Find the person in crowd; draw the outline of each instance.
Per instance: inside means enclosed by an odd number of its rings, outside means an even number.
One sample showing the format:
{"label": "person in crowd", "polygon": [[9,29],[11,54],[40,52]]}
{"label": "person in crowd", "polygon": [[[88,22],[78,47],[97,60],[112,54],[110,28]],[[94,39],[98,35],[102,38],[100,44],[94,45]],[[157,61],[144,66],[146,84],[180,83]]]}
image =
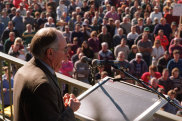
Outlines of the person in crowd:
{"label": "person in crowd", "polygon": [[[33,120],[61,120],[59,121],[66,120],[70,120],[75,121],[74,113],[73,112],[79,109],[80,103],[76,98],[68,99],[69,101],[66,107],[65,107],[60,88],[59,88],[55,72],[58,72],[62,65],[60,62],[66,58],[67,51],[66,50],[66,41],[63,36],[61,32],[53,28],[43,28],[37,32],[32,40],[30,49],[34,57],[27,63],[23,67],[19,69],[15,76],[14,81],[14,93],[13,98],[14,104],[13,102],[14,108],[14,121],[25,121],[26,119]],[[46,38],[46,44],[44,38]],[[31,113],[33,109],[34,113]]]}
{"label": "person in crowd", "polygon": [[4,53],[8,54],[8,52],[12,44],[13,46],[15,38],[15,33],[14,32],[10,32],[9,34],[9,38],[5,41],[4,46]]}
{"label": "person in crowd", "polygon": [[27,51],[25,54],[25,61],[29,62],[27,61],[31,60],[32,56],[32,53],[30,51],[30,44],[28,44],[27,49],[26,47]]}
{"label": "person in crowd", "polygon": [[179,69],[180,76],[182,76],[182,59],[180,59],[180,54],[178,50],[174,50],[173,52],[173,56],[174,58],[169,61],[167,65],[167,67],[169,70],[171,76],[172,69],[176,67],[177,68]]}
{"label": "person in crowd", "polygon": [[14,22],[10,21],[8,23],[8,27],[6,27],[1,36],[1,40],[2,42],[0,43],[4,44],[7,39],[9,38],[9,34],[10,32],[14,32],[15,33],[15,37],[19,37],[18,31],[14,28],[13,23]]}
{"label": "person in crowd", "polygon": [[26,11],[26,16],[23,17],[23,22],[26,27],[27,24],[34,25],[34,19],[32,15],[31,17],[31,12],[30,11]]}
{"label": "person in crowd", "polygon": [[129,47],[126,45],[127,41],[124,37],[121,41],[120,45],[117,45],[114,49],[114,56],[117,57],[118,57],[118,53],[121,51],[123,51],[125,55],[125,58],[128,58],[128,54],[130,53]]}
{"label": "person in crowd", "polygon": [[93,59],[94,57],[94,52],[93,51],[89,46],[87,41],[84,41],[82,44],[82,48],[84,55],[88,57],[89,58]]}
{"label": "person in crowd", "polygon": [[25,26],[23,22],[23,18],[20,14],[20,10],[16,10],[16,14],[12,19],[12,21],[16,30],[18,31],[19,35],[22,35],[25,30]]}
{"label": "person in crowd", "polygon": [[97,32],[96,31],[92,31],[90,35],[91,38],[88,39],[88,44],[90,48],[91,48],[94,53],[94,58],[98,58],[98,53],[100,49],[100,41],[98,37],[97,36]]}
{"label": "person in crowd", "polygon": [[149,27],[145,27],[144,30],[144,32],[142,34],[138,35],[138,37],[134,40],[134,44],[137,44],[139,40],[141,40],[143,35],[146,34],[148,35],[148,39],[152,41],[153,44],[154,39],[152,34],[150,32],[150,28]]}
{"label": "person in crowd", "polygon": [[153,49],[151,54],[152,58],[152,64],[156,66],[159,58],[163,56],[165,51],[164,50],[163,46],[161,44],[160,40],[155,40],[154,44],[152,48]]}
{"label": "person in crowd", "polygon": [[9,14],[8,15],[10,19],[11,22],[12,20],[12,19],[16,14],[16,7],[12,7],[11,9],[11,13]]}
{"label": "person in crowd", "polygon": [[79,60],[78,56],[81,52],[82,54],[82,50],[83,51],[81,47],[77,48],[76,53],[71,57],[71,61],[72,61],[74,65],[75,63],[75,62]]}
{"label": "person in crowd", "polygon": [[[5,28],[5,27],[4,23],[0,20],[0,37],[3,36],[2,35]],[[0,42],[1,40],[1,38],[0,38]]]}
{"label": "person in crowd", "polygon": [[115,20],[119,20],[119,16],[117,12],[116,13],[116,8],[113,6],[112,6],[110,11],[108,11],[105,15],[105,17],[109,19],[110,18],[112,18],[115,22]]}
{"label": "person in crowd", "polygon": [[11,7],[14,7],[12,3],[10,2],[12,1],[5,1],[4,4],[5,7],[4,8],[5,11],[7,11],[7,14],[11,13]]}
{"label": "person in crowd", "polygon": [[89,66],[87,62],[84,62],[86,61],[82,58],[84,54],[82,53],[81,52],[78,56],[79,60],[75,62],[74,67],[74,78],[81,81],[89,84],[88,76],[89,78],[89,70],[90,72],[89,67]]}
{"label": "person in crowd", "polygon": [[104,70],[104,65],[100,65],[98,66],[97,67],[97,71],[98,71],[95,75],[95,83],[99,82],[101,79],[101,73],[104,72],[106,72],[108,76],[108,73],[105,71]]}
{"label": "person in crowd", "polygon": [[60,73],[69,77],[72,77],[73,73],[73,65],[72,61],[69,61],[67,57],[65,60],[62,60],[62,66],[59,71],[60,71]]}
{"label": "person in crowd", "polygon": [[[97,12],[96,10],[95,15],[92,19],[92,22],[95,18],[97,21],[98,25],[101,25],[102,21],[102,17],[100,16],[98,10]],[[117,21],[117,20],[116,19],[116,21]]]}
{"label": "person in crowd", "polygon": [[114,23],[115,23],[113,19],[111,18],[110,17],[106,26],[107,27],[107,31],[110,33],[111,37],[112,39],[115,33],[115,29],[116,27]]}
{"label": "person in crowd", "polygon": [[[9,48],[8,54],[17,58],[21,58],[20,55],[21,55],[25,56],[22,50],[20,49],[23,49],[23,45],[22,44],[23,42],[21,38],[19,37],[18,36],[15,40],[13,45],[11,45],[10,50]],[[24,60],[24,59],[25,58],[21,59]]]}
{"label": "person in crowd", "polygon": [[169,70],[166,68],[164,68],[162,72],[162,76],[158,79],[158,84],[163,86],[164,88],[164,94],[167,94],[168,91],[172,89],[174,89],[173,83],[169,77]]}
{"label": "person in crowd", "polygon": [[90,38],[91,29],[88,27],[88,23],[86,18],[82,24],[81,32],[83,33],[83,40],[86,41]]}
{"label": "person in crowd", "polygon": [[161,77],[161,75],[158,71],[157,73],[157,67],[153,65],[152,65],[150,66],[149,67],[149,71],[142,74],[141,79],[146,83],[150,83],[152,78],[153,77],[157,78],[157,79]]}
{"label": "person in crowd", "polygon": [[143,58],[147,64],[149,66],[151,63],[151,57],[152,47],[152,43],[148,38],[148,34],[146,33],[144,33],[141,40],[138,41],[137,46],[140,53],[142,53]]}
{"label": "person in crowd", "polygon": [[48,17],[48,23],[47,21],[44,25],[44,27],[56,27],[55,23],[54,22],[52,17]]}
{"label": "person in crowd", "polygon": [[131,48],[131,50],[129,54],[128,55],[128,61],[130,61],[136,57],[136,54],[138,51],[137,45],[133,44]]}
{"label": "person in crowd", "polygon": [[[121,28],[120,25],[120,20],[116,20],[114,23],[115,26],[114,35],[118,34],[118,29]],[[114,37],[114,36],[113,35],[113,37]]]}
{"label": "person in crowd", "polygon": [[176,98],[180,101],[182,101],[182,87],[181,89],[182,85],[182,75],[181,77],[180,72],[178,68],[173,68],[171,73],[170,80],[172,81],[175,92],[176,90],[176,95],[177,97]]}
{"label": "person in crowd", "polygon": [[29,46],[27,45],[30,44],[32,39],[36,32],[34,30],[33,32],[32,25],[31,24],[27,24],[26,26],[26,30],[22,35],[23,43],[25,47]]}
{"label": "person in crowd", "polygon": [[174,38],[175,37],[175,33],[179,31],[177,30],[178,28],[177,24],[175,23],[177,22],[172,22],[171,25],[172,33],[171,38]]}
{"label": "person in crowd", "polygon": [[[44,20],[40,17],[40,13],[39,12],[35,12],[34,17],[35,15],[34,20],[34,25],[33,25],[35,29],[35,31],[39,31],[38,30],[44,27],[45,21],[42,21]],[[47,22],[47,21],[46,20],[46,22]]]}
{"label": "person in crowd", "polygon": [[131,17],[132,15],[133,17],[135,10],[136,12],[139,5],[139,2],[138,1],[134,1],[134,5],[130,8]]}
{"label": "person in crowd", "polygon": [[[108,49],[108,43],[107,42],[103,42],[102,44],[101,42],[101,49],[98,54],[98,59],[101,60],[113,60],[114,58],[112,51]],[[112,74],[111,70],[111,66],[109,65],[105,65],[104,67],[105,71],[107,71],[109,76],[113,75]]]}
{"label": "person in crowd", "polygon": [[20,15],[22,16],[26,16],[26,9],[23,3],[21,2],[19,5],[19,7],[20,8],[16,9],[20,11]]}
{"label": "person in crowd", "polygon": [[68,55],[67,56],[68,60],[71,60],[72,56],[75,54],[72,49],[72,44],[67,44],[67,53]]}
{"label": "person in crowd", "polygon": [[[11,70],[7,68],[9,67],[5,66],[3,68],[4,74],[2,76],[2,81],[1,82],[3,86],[3,90],[2,88],[4,99],[4,108],[8,107],[9,105],[10,107],[10,90],[11,92],[13,90],[13,86],[14,80],[12,76],[11,72],[8,71]],[[0,93],[0,97],[2,97],[1,95]],[[10,77],[9,74],[9,72],[10,73]],[[11,84],[11,89],[10,87]],[[10,82],[10,86],[9,84]],[[1,86],[0,88],[1,90]],[[1,99],[2,102],[2,98]]]}
{"label": "person in crowd", "polygon": [[122,21],[120,25],[122,29],[123,28],[125,30],[125,34],[128,35],[129,32],[130,34],[131,30],[131,25],[128,18],[126,17],[123,18],[123,23]]}
{"label": "person in crowd", "polygon": [[168,38],[164,35],[164,32],[161,28],[158,32],[158,34],[155,38],[155,42],[156,40],[160,40],[161,45],[163,46],[164,50],[167,50],[167,48],[169,44]]}
{"label": "person in crowd", "polygon": [[92,24],[90,25],[91,29],[91,31],[97,31],[95,32],[99,33],[99,30],[100,26],[97,21],[97,18],[93,18]]}
{"label": "person in crowd", "polygon": [[151,86],[148,87],[152,88],[156,90],[159,90],[159,88],[165,89],[164,88],[163,86],[158,84],[158,82],[157,78],[153,77],[152,76],[150,83]]}
{"label": "person in crowd", "polygon": [[81,28],[80,24],[76,24],[75,27],[75,29],[72,33],[71,41],[73,42],[73,38],[76,37],[78,38],[78,45],[80,48],[83,41],[83,34],[80,30],[80,26]]}
{"label": "person in crowd", "polygon": [[[179,108],[176,107],[172,105],[168,102],[165,106],[161,107],[163,108],[161,109],[165,111],[173,114],[176,115],[176,114],[179,109]],[[175,98],[176,96],[176,91],[172,90],[168,91],[167,95],[169,96],[166,98],[170,99],[175,103],[179,105],[180,105],[180,102]]]}
{"label": "person in crowd", "polygon": [[108,43],[108,47],[109,49],[113,49],[113,41],[109,32],[108,31],[106,26],[102,26],[102,29],[101,34],[100,32],[98,36],[100,43],[107,42]]}
{"label": "person in crowd", "polygon": [[[62,32],[66,29],[65,28],[66,22],[62,19],[61,19],[57,22],[58,23],[54,25],[58,27],[56,28]],[[54,23],[53,22],[53,24],[54,24]],[[49,24],[49,26],[50,26],[50,25]]]}
{"label": "person in crowd", "polygon": [[173,44],[174,44],[174,40],[177,39],[178,39],[181,45],[182,45],[182,38],[178,36],[180,35],[178,33],[180,32],[176,31],[174,35],[174,38],[170,41],[170,45],[169,46]]}
{"label": "person in crowd", "polygon": [[73,43],[70,44],[72,44],[71,49],[74,53],[74,55],[79,47],[78,42],[78,38],[76,37],[73,38]]}
{"label": "person in crowd", "polygon": [[138,18],[137,22],[138,21],[137,23],[139,23],[135,25],[136,27],[136,32],[139,34],[143,33],[144,27],[143,21],[144,22],[143,18]]}
{"label": "person in crowd", "polygon": [[77,16],[76,12],[72,12],[70,21],[68,23],[70,30],[73,31],[75,27],[75,24],[74,24],[76,21],[76,16]]}
{"label": "person in crowd", "polygon": [[117,29],[118,33],[119,34],[115,34],[113,37],[113,41],[114,47],[115,47],[120,44],[122,39],[127,37],[125,35],[123,32],[123,29],[121,28],[119,28]]}
{"label": "person in crowd", "polygon": [[64,12],[66,12],[67,14],[68,10],[68,9],[64,3],[64,0],[60,0],[59,2],[59,6],[56,8],[57,20],[59,21],[60,20],[63,13]]}
{"label": "person in crowd", "polygon": [[147,16],[146,21],[146,23],[144,23],[144,28],[148,27],[150,29],[150,33],[153,33],[154,27],[153,23],[152,25],[152,21],[149,16],[148,18]]}
{"label": "person in crowd", "polygon": [[134,40],[138,37],[138,33],[136,31],[136,26],[132,26],[131,28],[131,32],[127,34],[127,46],[128,44],[130,49],[132,46],[133,44],[134,46]]}
{"label": "person in crowd", "polygon": [[[125,71],[129,73],[130,71],[131,73],[131,67],[129,62],[127,62],[129,61],[125,59],[125,53],[122,51],[121,50],[118,54],[118,57],[117,55],[116,61],[118,61],[117,65],[119,69],[120,68],[121,68]],[[125,75],[123,76],[125,79],[126,75],[124,73],[117,69],[113,69],[114,73],[115,76],[120,75]],[[134,84],[133,80],[127,80],[127,82],[132,83]]]}
{"label": "person in crowd", "polygon": [[89,7],[87,1],[88,0],[83,0],[83,6],[81,7],[81,11],[84,12],[85,12],[89,11]]}
{"label": "person in crowd", "polygon": [[168,51],[165,51],[163,56],[158,59],[157,63],[157,67],[159,72],[162,73],[163,69],[168,67],[167,66],[167,65],[171,58],[170,59],[170,55]]}
{"label": "person in crowd", "polygon": [[159,21],[162,17],[162,13],[160,12],[158,7],[156,6],[155,5],[154,10],[155,11],[151,12],[150,17],[152,21],[153,22],[154,22],[154,18],[157,17]]}
{"label": "person in crowd", "polygon": [[131,21],[132,26],[134,26],[138,24],[138,20],[140,17],[140,13],[136,11],[134,14],[134,16],[132,20]]}
{"label": "person in crowd", "polygon": [[130,61],[131,67],[131,74],[137,78],[140,79],[143,73],[147,72],[148,71],[148,67],[146,63],[142,58],[142,54],[140,53],[136,53],[136,57]]}
{"label": "person in crowd", "polygon": [[10,19],[7,13],[7,11],[3,10],[1,13],[1,20],[4,24],[6,28],[8,25],[8,21],[9,23]]}
{"label": "person in crowd", "polygon": [[157,36],[158,31],[161,29],[163,30],[164,34],[168,39],[169,41],[171,38],[172,30],[169,24],[167,22],[166,24],[166,19],[164,18],[159,19],[160,21],[160,23],[155,26],[153,34],[155,35],[153,36]]}
{"label": "person in crowd", "polygon": [[65,26],[65,32],[64,30],[63,35],[65,38],[67,43],[71,43],[71,38],[72,30],[71,32],[68,25]]}
{"label": "person in crowd", "polygon": [[173,14],[173,7],[169,7],[169,12],[168,12],[164,14],[164,18],[165,18],[167,23],[171,25],[173,21],[174,22],[179,23],[179,18],[181,17],[177,16],[173,16],[172,12]]}
{"label": "person in crowd", "polygon": [[182,45],[180,43],[181,39],[179,38],[175,38],[174,40],[174,44],[170,45],[169,48],[169,52],[172,57],[173,55],[174,50],[178,50],[180,54],[180,58],[182,58]]}

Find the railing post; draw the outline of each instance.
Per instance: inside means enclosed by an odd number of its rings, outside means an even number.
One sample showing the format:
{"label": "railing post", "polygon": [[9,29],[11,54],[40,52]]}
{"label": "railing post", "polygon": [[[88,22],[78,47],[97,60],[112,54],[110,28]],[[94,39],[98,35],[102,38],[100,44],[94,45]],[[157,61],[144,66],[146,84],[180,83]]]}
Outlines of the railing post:
{"label": "railing post", "polygon": [[11,80],[11,72],[10,67],[11,69],[11,64],[8,60],[8,69],[9,83],[9,92],[10,100],[10,104],[11,118],[10,117],[11,121],[13,121],[13,117],[12,104],[12,93]]}
{"label": "railing post", "polygon": [[0,77],[1,81],[0,79],[1,83],[1,94],[2,106],[2,110],[3,120],[5,120],[4,107],[4,98],[3,85],[2,72],[3,71],[2,66],[2,60],[0,60]]}

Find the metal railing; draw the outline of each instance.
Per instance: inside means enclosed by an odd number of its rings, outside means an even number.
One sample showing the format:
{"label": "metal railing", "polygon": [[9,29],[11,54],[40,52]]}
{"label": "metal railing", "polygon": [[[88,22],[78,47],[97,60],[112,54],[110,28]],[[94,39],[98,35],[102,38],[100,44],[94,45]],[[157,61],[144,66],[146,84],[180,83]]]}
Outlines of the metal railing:
{"label": "metal railing", "polygon": [[[13,106],[12,108],[13,102],[12,97],[13,91],[10,83],[9,84],[9,87],[8,92],[9,90],[10,107],[9,107],[10,109],[8,110],[9,114],[6,114],[4,106],[4,102],[3,85],[2,76],[4,72],[3,67],[5,64],[8,68],[8,70],[9,82],[10,82],[11,82],[11,78],[12,76],[11,71],[12,67],[14,67],[17,69],[12,71],[15,71],[26,63],[27,62],[22,60],[0,52],[0,70],[1,92],[1,101],[2,99],[1,111],[0,120],[9,120],[13,121]],[[63,75],[58,73],[56,73],[57,77],[58,77],[59,85],[67,84],[68,86],[68,92],[71,93],[73,92],[75,88],[79,90],[78,93],[79,94],[83,92],[92,86],[90,85],[77,80]]]}

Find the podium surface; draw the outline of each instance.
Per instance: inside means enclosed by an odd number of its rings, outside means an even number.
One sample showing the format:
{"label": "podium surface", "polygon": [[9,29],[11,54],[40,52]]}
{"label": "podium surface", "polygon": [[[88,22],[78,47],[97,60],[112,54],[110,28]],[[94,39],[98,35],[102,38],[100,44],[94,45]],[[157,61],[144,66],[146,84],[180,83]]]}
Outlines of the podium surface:
{"label": "podium surface", "polygon": [[[78,99],[80,99],[81,103],[80,109],[76,112],[75,111],[75,115],[84,121],[86,120],[107,121],[140,121],[138,120],[144,121],[148,120],[152,115],[164,105],[167,103],[164,99],[160,98],[156,94],[152,93],[151,92],[144,89],[139,88],[139,87],[122,82],[113,82],[109,80],[108,76],[107,78],[103,78],[105,82],[98,83],[79,96]],[[95,87],[99,87],[95,89],[94,90]]]}

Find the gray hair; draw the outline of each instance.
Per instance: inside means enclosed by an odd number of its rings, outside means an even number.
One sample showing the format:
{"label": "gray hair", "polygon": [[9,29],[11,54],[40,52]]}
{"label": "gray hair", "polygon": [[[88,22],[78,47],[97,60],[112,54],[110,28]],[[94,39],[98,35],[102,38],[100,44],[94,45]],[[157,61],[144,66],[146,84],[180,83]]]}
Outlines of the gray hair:
{"label": "gray hair", "polygon": [[108,48],[108,43],[106,42],[102,42],[101,45],[102,47],[106,45]]}
{"label": "gray hair", "polygon": [[54,28],[48,27],[50,28],[43,28],[38,31],[34,36],[31,42],[30,49],[34,57],[38,58],[40,59],[45,57],[46,52],[48,48],[52,48],[56,50],[59,48],[58,41],[59,43],[58,34],[58,33],[62,33],[61,32]]}

